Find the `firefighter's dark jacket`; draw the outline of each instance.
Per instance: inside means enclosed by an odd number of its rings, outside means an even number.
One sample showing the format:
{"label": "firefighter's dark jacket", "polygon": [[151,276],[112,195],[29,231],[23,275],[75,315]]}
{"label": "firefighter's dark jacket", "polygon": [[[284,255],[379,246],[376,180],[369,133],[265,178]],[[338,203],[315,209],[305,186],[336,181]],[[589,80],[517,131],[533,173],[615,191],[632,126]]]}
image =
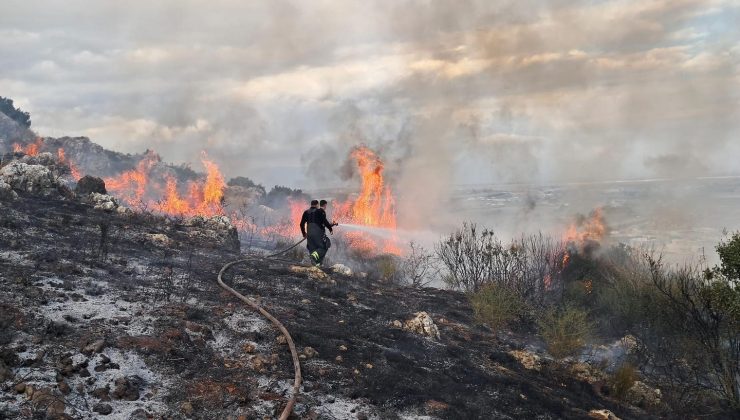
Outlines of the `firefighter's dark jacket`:
{"label": "firefighter's dark jacket", "polygon": [[304,236],[306,235],[306,223],[313,223],[320,227],[323,233],[325,228],[332,232],[332,224],[328,221],[326,217],[326,213],[323,209],[319,208],[313,208],[313,207],[306,210],[303,214],[300,223],[300,227],[301,231]]}

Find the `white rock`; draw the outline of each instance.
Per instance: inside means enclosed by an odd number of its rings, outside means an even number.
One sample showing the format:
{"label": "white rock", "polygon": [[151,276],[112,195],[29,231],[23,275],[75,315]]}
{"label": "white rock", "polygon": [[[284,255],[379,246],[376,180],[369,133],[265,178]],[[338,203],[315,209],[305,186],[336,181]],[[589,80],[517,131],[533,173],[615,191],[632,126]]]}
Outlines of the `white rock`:
{"label": "white rock", "polygon": [[109,196],[111,195],[96,193],[94,192],[89,194],[88,199],[93,205],[95,209],[107,211],[112,211],[117,209],[118,204],[114,197]]}
{"label": "white rock", "polygon": [[228,217],[221,215],[216,215],[211,217],[195,216],[184,221],[183,225],[188,228],[188,234],[199,238],[216,241],[235,249],[239,249],[239,242],[237,230],[232,224]]}
{"label": "white rock", "polygon": [[526,350],[512,350],[507,352],[516,359],[525,369],[532,370],[540,370],[541,366],[540,357],[533,353]]}
{"label": "white rock", "polygon": [[144,238],[145,237],[150,241],[158,245],[165,246],[169,246],[172,244],[172,240],[166,235],[161,233],[157,234],[156,233],[154,234],[144,234]]}
{"label": "white rock", "polygon": [[26,155],[19,159],[20,162],[32,165],[36,165],[49,166],[57,164],[57,160],[55,156],[51,153],[47,152],[43,152],[33,156]]}
{"label": "white rock", "polygon": [[40,165],[31,165],[18,161],[14,161],[0,169],[0,178],[6,183],[10,185],[12,189],[32,193],[40,193],[52,190],[56,191],[60,184],[47,167]]}
{"label": "white rock", "polygon": [[331,266],[331,268],[334,273],[340,274],[346,276],[352,276],[353,274],[352,270],[348,267],[345,265],[338,263]]}
{"label": "white rock", "polygon": [[589,417],[594,419],[603,420],[620,420],[620,418],[618,417],[610,411],[606,409],[597,410],[595,409],[589,412]]}
{"label": "white rock", "polygon": [[126,215],[134,213],[132,212],[134,211],[127,207],[119,205],[116,209],[116,211],[117,213]]}
{"label": "white rock", "polygon": [[431,317],[426,312],[425,311],[414,313],[414,317],[404,322],[403,329],[413,332],[417,334],[431,338],[438,339],[440,338],[439,330]]}
{"label": "white rock", "polygon": [[17,194],[7,182],[0,178],[0,200],[13,200],[17,198]]}
{"label": "white rock", "polygon": [[302,274],[306,275],[310,279],[318,281],[331,283],[335,283],[324,271],[317,267],[311,266],[312,267],[296,266],[291,266],[290,271],[294,273]]}

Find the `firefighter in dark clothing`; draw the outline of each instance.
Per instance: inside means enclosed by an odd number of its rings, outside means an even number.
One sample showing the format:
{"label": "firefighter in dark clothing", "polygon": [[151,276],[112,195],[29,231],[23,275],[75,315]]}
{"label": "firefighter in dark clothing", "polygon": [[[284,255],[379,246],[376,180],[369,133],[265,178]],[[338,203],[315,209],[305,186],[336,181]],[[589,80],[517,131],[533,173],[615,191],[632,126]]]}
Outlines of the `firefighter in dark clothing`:
{"label": "firefighter in dark clothing", "polygon": [[320,207],[315,207],[320,202],[313,200],[310,208],[304,211],[300,224],[300,228],[303,235],[307,240],[307,247],[310,254],[311,260],[314,265],[320,266],[327,252],[331,245],[329,238],[325,235],[325,229],[327,229],[333,234],[332,228],[338,224],[328,222],[325,209],[327,204],[327,200],[321,200]]}

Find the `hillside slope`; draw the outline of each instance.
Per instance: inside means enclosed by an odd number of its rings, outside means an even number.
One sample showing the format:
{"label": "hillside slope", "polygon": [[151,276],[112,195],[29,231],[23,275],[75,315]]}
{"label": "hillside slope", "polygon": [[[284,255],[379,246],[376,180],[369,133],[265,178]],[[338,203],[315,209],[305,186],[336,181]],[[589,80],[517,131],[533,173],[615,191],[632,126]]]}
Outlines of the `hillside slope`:
{"label": "hillside slope", "polygon": [[[238,242],[228,220],[199,218],[172,220],[99,204],[97,209],[61,186],[47,186],[48,194],[18,190],[15,199],[7,197],[0,201],[0,312],[0,418],[30,418],[36,413],[53,418],[257,418],[274,416],[285,402],[293,375],[288,350],[272,326],[216,286],[215,275],[223,264],[239,257]],[[641,417],[640,413],[612,402],[558,364],[543,362],[538,369],[526,369],[510,351],[523,348],[524,342],[504,334],[496,334],[476,324],[463,294],[435,289],[404,289],[376,283],[363,276],[309,271],[287,260],[259,261],[234,268],[226,280],[243,293],[256,297],[289,328],[302,355],[303,390],[295,411],[296,418],[588,418],[589,410],[606,408],[623,418]],[[405,328],[418,312],[427,312],[439,330],[439,337],[428,337]]]}

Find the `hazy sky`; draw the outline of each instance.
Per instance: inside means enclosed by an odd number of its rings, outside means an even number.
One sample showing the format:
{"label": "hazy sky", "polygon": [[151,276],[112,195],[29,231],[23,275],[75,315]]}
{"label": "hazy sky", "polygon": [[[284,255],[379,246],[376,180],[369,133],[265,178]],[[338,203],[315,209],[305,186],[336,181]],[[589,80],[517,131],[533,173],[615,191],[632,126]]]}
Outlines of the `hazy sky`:
{"label": "hazy sky", "polygon": [[157,1],[3,0],[0,4],[0,96],[9,96],[33,116],[33,126],[42,136],[85,135],[108,148],[126,152],[155,148],[166,160],[198,162],[199,150],[206,150],[231,175],[246,175],[270,185],[278,183],[311,188],[325,182],[336,185],[348,149],[363,142],[382,151],[397,187],[413,195],[419,185],[484,182],[549,182],[635,178],[699,176],[740,172],[740,3],[720,0],[556,1],[377,0]]}

